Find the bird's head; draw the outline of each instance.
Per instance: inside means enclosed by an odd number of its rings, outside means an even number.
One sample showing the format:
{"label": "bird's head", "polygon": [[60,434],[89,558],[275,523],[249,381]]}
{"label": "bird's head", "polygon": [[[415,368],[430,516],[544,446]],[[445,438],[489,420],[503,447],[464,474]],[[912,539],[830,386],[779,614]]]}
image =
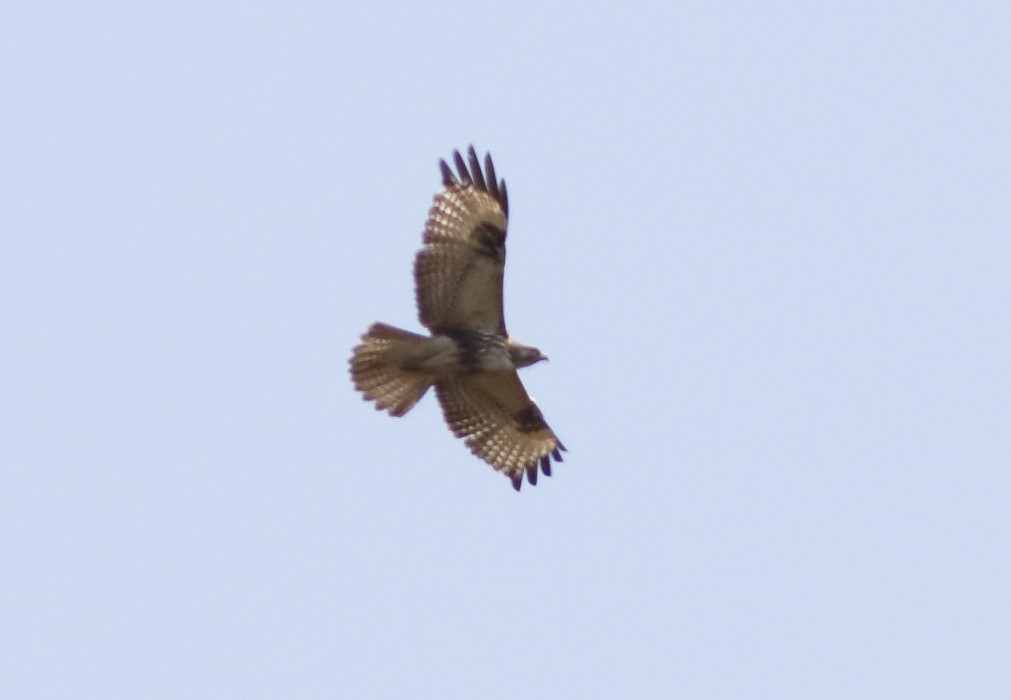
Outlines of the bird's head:
{"label": "bird's head", "polygon": [[527,346],[509,341],[508,346],[511,361],[518,368],[529,366],[543,360],[548,360],[548,357],[542,354],[540,350],[531,346]]}

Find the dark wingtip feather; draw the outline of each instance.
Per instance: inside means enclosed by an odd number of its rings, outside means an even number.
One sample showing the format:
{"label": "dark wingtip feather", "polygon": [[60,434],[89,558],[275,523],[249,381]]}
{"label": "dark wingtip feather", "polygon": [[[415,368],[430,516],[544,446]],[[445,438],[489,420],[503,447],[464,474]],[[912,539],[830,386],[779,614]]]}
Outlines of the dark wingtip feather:
{"label": "dark wingtip feather", "polygon": [[445,160],[440,160],[440,169],[442,174],[442,178],[443,185],[448,187],[457,183],[457,179],[448,165]]}
{"label": "dark wingtip feather", "polygon": [[460,181],[464,184],[473,184],[473,180],[466,164],[462,156],[459,151],[454,151],[454,162],[457,168],[460,177]]}
{"label": "dark wingtip feather", "polygon": [[505,181],[498,179],[490,153],[486,153],[483,170],[475,148],[472,144],[467,150],[467,159],[458,151],[453,152],[453,162],[459,174],[455,174],[445,160],[440,160],[440,167],[444,186],[448,187],[454,185],[472,185],[489,194],[498,201],[507,219],[509,213],[508,196]]}
{"label": "dark wingtip feather", "polygon": [[500,192],[493,163],[490,153],[486,153],[484,164],[485,164],[486,177],[488,192],[498,201],[500,197]]}
{"label": "dark wingtip feather", "polygon": [[471,174],[475,184],[479,189],[488,192],[489,190],[484,177],[480,163],[473,145],[468,148],[468,157]]}
{"label": "dark wingtip feather", "polygon": [[[528,482],[533,486],[537,485],[539,473],[543,473],[544,477],[552,477],[552,469],[551,458],[553,457],[556,461],[561,462],[562,458],[558,449],[553,449],[551,454],[546,454],[540,457],[524,468],[524,472],[520,472],[517,476],[510,475],[514,489],[520,491],[523,479],[523,473],[525,472]],[[560,449],[565,449],[564,448],[559,444]]]}

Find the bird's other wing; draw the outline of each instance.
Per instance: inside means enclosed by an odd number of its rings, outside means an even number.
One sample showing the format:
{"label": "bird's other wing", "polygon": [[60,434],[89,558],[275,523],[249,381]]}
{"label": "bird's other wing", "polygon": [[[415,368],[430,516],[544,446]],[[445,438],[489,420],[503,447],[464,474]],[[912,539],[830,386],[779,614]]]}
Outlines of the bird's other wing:
{"label": "bird's other wing", "polygon": [[497,180],[490,154],[485,156],[484,171],[472,145],[466,162],[459,152],[453,153],[458,175],[454,174],[445,161],[440,161],[444,188],[435,196],[424,231],[424,246],[415,259],[416,299],[421,323],[434,331],[442,327],[462,327],[506,336],[503,312],[503,278],[508,210],[508,201],[505,182]]}
{"label": "bird's other wing", "polygon": [[546,476],[551,476],[551,459],[561,462],[565,448],[545,421],[541,412],[526,392],[517,374],[513,372],[486,372],[454,374],[436,381],[436,389],[446,422],[456,436],[462,438],[473,453],[510,477],[516,490],[520,489],[524,473],[531,484],[537,484],[538,466]]}

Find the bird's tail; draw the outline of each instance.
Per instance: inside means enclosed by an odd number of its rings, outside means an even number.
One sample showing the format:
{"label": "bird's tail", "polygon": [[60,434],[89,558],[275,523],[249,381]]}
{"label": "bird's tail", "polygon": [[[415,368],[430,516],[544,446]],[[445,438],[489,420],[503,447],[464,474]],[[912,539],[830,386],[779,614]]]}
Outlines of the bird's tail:
{"label": "bird's tail", "polygon": [[355,347],[350,362],[350,372],[356,388],[363,393],[365,399],[375,401],[377,410],[387,410],[392,416],[403,416],[423,397],[435,378],[428,372],[404,369],[405,364],[409,364],[412,359],[426,354],[430,338],[399,329],[382,323],[374,323],[362,337],[362,343]]}

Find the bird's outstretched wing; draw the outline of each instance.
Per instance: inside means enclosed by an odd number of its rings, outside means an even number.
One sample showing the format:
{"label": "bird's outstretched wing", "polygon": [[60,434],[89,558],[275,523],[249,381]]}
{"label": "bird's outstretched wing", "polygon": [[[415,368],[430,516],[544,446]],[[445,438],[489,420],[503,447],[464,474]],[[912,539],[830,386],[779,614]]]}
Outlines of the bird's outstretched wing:
{"label": "bird's outstretched wing", "polygon": [[566,449],[545,421],[539,409],[526,392],[517,374],[513,372],[455,373],[436,382],[436,390],[447,424],[455,435],[462,438],[473,453],[510,477],[516,490],[520,489],[524,473],[531,484],[537,484],[538,466],[546,476],[551,476],[551,459],[562,461],[561,451]]}
{"label": "bird's outstretched wing", "polygon": [[468,164],[458,151],[453,154],[458,177],[444,160],[440,162],[444,187],[435,197],[424,232],[424,246],[415,259],[416,300],[421,323],[433,331],[449,327],[460,327],[506,336],[502,293],[508,206],[505,182],[497,180],[490,154],[485,157],[484,172],[472,145],[468,151]]}

